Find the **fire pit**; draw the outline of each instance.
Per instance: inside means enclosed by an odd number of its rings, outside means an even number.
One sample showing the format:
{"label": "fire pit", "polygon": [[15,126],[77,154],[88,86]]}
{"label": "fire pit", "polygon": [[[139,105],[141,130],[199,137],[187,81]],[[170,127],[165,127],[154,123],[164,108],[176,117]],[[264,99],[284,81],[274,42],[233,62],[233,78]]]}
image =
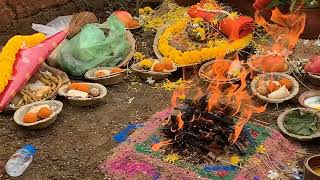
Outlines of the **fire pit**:
{"label": "fire pit", "polygon": [[251,99],[246,87],[246,79],[248,72],[243,68],[239,74],[240,84],[227,84],[217,81],[211,83],[205,93],[198,92],[193,100],[189,99],[184,99],[181,104],[176,103],[178,99],[186,96],[187,87],[181,87],[177,88],[172,97],[171,103],[174,108],[173,112],[169,117],[163,127],[161,132],[166,139],[158,143],[152,145],[152,149],[157,152],[162,146],[166,145],[166,151],[173,152],[188,159],[195,164],[200,164],[208,162],[214,162],[222,156],[229,154],[235,154],[241,156],[245,155],[245,149],[250,142],[250,134],[241,131],[245,129],[245,125],[254,113],[259,113],[265,111],[265,106],[256,106]]}

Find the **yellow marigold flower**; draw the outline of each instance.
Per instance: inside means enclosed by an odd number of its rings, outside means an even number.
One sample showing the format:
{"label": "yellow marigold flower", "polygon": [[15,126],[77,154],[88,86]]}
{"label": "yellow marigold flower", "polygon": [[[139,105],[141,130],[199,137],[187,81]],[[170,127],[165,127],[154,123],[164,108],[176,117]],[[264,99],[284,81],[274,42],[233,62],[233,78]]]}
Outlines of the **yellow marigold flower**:
{"label": "yellow marigold flower", "polygon": [[45,35],[41,33],[36,33],[36,34],[28,36],[23,36],[19,35],[12,37],[2,49],[2,51],[0,54],[0,94],[4,90],[7,85],[9,80],[11,79],[12,71],[13,66],[16,59],[16,55],[21,48],[24,47],[29,48],[34,46],[46,39]]}
{"label": "yellow marigold flower", "polygon": [[202,21],[203,21],[203,19],[198,17],[193,19],[193,23],[196,24]]}
{"label": "yellow marigold flower", "polygon": [[154,10],[150,7],[148,6],[144,8],[144,11],[149,14],[150,13],[154,12]]}
{"label": "yellow marigold flower", "polygon": [[[187,20],[182,20],[168,27],[163,33],[159,39],[158,48],[161,54],[165,57],[171,58],[173,62],[179,65],[186,65],[200,62],[219,57],[223,58],[226,54],[237,50],[245,48],[252,40],[252,33],[242,38],[235,41],[231,42],[225,39],[215,40],[210,40],[207,44],[207,48],[203,48],[199,50],[195,50],[182,52],[183,51],[178,50],[171,46],[169,41],[175,34],[179,33],[184,30],[188,22]],[[197,31],[203,33],[204,29],[200,30],[200,27]]]}
{"label": "yellow marigold flower", "polygon": [[231,164],[235,165],[239,165],[238,164],[240,161],[240,159],[238,155],[232,155],[230,159]]}
{"label": "yellow marigold flower", "polygon": [[152,67],[153,63],[154,62],[150,59],[145,59],[141,61],[140,61],[138,65],[139,65],[139,67],[146,69],[150,69]]}
{"label": "yellow marigold flower", "polygon": [[180,159],[180,158],[178,154],[169,154],[171,155],[167,155],[164,159],[165,162],[170,163],[174,163]]}
{"label": "yellow marigold flower", "polygon": [[230,15],[227,16],[231,19],[235,19],[239,17],[237,16],[239,16],[237,12],[231,12]]}
{"label": "yellow marigold flower", "polygon": [[141,61],[145,56],[140,52],[135,52],[134,55],[134,59],[138,61]]}
{"label": "yellow marigold flower", "polygon": [[141,8],[138,10],[140,15],[145,13],[144,9],[142,8]]}
{"label": "yellow marigold flower", "polygon": [[262,154],[266,154],[266,149],[264,145],[259,145],[261,146],[257,147],[256,152]]}

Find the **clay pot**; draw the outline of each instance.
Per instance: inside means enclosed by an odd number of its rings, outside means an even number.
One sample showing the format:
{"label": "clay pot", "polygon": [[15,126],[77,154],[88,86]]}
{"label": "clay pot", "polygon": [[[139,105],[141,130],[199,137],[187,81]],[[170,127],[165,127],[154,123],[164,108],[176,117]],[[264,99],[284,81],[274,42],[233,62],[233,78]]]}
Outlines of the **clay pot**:
{"label": "clay pot", "polygon": [[320,8],[309,8],[307,9],[302,9],[302,10],[306,15],[306,19],[304,32],[303,33],[300,37],[306,39],[317,39],[320,34],[320,20],[319,22],[320,16]]}
{"label": "clay pot", "polygon": [[176,3],[180,6],[190,6],[196,4],[200,2],[200,0],[175,0],[175,4]]}
{"label": "clay pot", "polygon": [[320,179],[320,175],[316,173],[313,169],[320,166],[320,154],[319,154],[308,158],[305,162],[305,175],[304,179],[307,180],[318,180]]}

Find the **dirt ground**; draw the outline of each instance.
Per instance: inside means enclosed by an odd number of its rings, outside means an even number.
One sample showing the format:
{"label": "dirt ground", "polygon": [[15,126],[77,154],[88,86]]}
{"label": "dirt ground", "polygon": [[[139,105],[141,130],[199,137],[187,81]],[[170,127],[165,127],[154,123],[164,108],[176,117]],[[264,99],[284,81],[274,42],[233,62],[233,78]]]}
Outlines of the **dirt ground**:
{"label": "dirt ground", "polygon": [[[123,82],[121,84],[108,88],[108,95],[99,106],[88,108],[71,107],[67,102],[63,100],[64,107],[62,112],[54,124],[48,128],[43,130],[29,130],[19,127],[13,122],[12,115],[0,115],[0,139],[1,145],[0,156],[0,160],[6,162],[15,151],[25,144],[33,144],[38,150],[32,163],[23,175],[17,179],[29,180],[46,179],[103,179],[104,177],[96,167],[106,158],[107,152],[117,145],[112,139],[112,135],[119,131],[130,123],[143,122],[147,120],[152,114],[167,107],[170,98],[170,94],[159,89],[155,89],[148,85],[128,82]],[[8,179],[7,174],[1,178]]]}
{"label": "dirt ground", "polygon": [[[17,126],[13,121],[12,115],[0,114],[0,167],[2,162],[6,162],[14,152],[26,144],[33,144],[38,150],[32,163],[22,176],[15,179],[30,180],[39,180],[54,179],[58,180],[69,179],[103,179],[104,175],[99,172],[98,166],[109,154],[111,149],[118,145],[112,140],[112,136],[130,123],[145,122],[153,114],[166,108],[170,104],[171,93],[160,88],[141,83],[127,79],[125,82],[108,88],[108,93],[101,104],[97,106],[85,108],[75,107],[70,106],[63,98],[57,98],[65,104],[62,112],[54,124],[48,128],[43,130],[28,130]],[[267,112],[256,116],[254,118],[274,124],[278,115],[286,108],[300,106],[296,98],[293,101],[280,105],[277,111],[274,105],[269,105]],[[144,52],[145,54],[152,55],[152,45],[155,32],[144,32],[141,30],[134,33],[138,44],[138,50]],[[313,44],[308,47],[306,47],[301,40],[295,54],[301,57],[309,53],[320,53],[320,48]],[[312,153],[319,153],[320,145],[317,141],[301,144]],[[2,176],[0,168],[0,179],[14,179],[9,177],[4,173]],[[305,92],[306,88],[301,88],[300,93]],[[303,82],[307,83],[305,79],[301,78]]]}

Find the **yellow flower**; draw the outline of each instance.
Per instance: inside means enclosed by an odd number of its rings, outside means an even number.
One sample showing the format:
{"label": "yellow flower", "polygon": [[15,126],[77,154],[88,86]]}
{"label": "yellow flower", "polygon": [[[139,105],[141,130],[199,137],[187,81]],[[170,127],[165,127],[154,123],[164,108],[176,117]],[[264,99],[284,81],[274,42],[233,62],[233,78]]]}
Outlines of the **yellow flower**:
{"label": "yellow flower", "polygon": [[144,69],[150,69],[152,67],[153,63],[154,62],[150,59],[145,59],[141,61],[140,61],[138,65],[140,65],[138,66]]}
{"label": "yellow flower", "polygon": [[266,154],[266,149],[264,145],[259,145],[261,146],[257,147],[256,152],[262,154]]}
{"label": "yellow flower", "polygon": [[41,33],[36,33],[36,34],[28,36],[23,36],[19,35],[12,37],[2,49],[2,51],[0,54],[0,94],[4,90],[7,85],[9,80],[11,79],[13,66],[16,59],[16,55],[21,48],[24,47],[29,48],[34,46],[46,39],[45,35]]}
{"label": "yellow flower", "polygon": [[[200,62],[219,57],[223,58],[226,54],[245,48],[252,40],[253,35],[250,34],[240,39],[230,42],[227,39],[211,40],[207,43],[207,47],[199,50],[195,50],[182,52],[182,51],[176,49],[170,45],[170,40],[174,35],[179,33],[184,30],[188,23],[188,19],[184,19],[168,27],[159,38],[158,47],[159,51],[164,57],[171,58],[174,63],[180,65],[186,65]],[[202,36],[202,40],[205,35],[204,28],[196,28],[196,31]]]}
{"label": "yellow flower", "polygon": [[139,11],[140,16],[141,14],[145,14],[143,13],[145,12],[143,8],[140,8]]}
{"label": "yellow flower", "polygon": [[169,154],[171,155],[167,155],[164,159],[165,162],[170,163],[174,163],[180,159],[179,155],[175,154]]}
{"label": "yellow flower", "polygon": [[140,52],[135,52],[134,55],[134,59],[138,61],[141,61],[145,56]]}
{"label": "yellow flower", "polygon": [[143,16],[145,24],[144,27],[146,29],[156,29],[164,25],[164,24],[168,24],[178,22],[183,19],[187,18],[188,16],[186,12],[187,12],[187,8],[185,7],[181,7],[171,2],[165,2],[169,5],[167,7],[169,8],[168,12],[165,13],[161,15],[160,16],[155,14],[153,10],[149,7],[145,7]]}
{"label": "yellow flower", "polygon": [[231,164],[236,165],[240,162],[240,160],[239,156],[235,155],[232,155],[230,159]]}
{"label": "yellow flower", "polygon": [[150,7],[148,6],[144,8],[144,11],[149,14],[150,13],[154,12],[154,10]]}
{"label": "yellow flower", "polygon": [[199,18],[194,18],[193,20],[193,24],[196,24],[202,21],[203,21],[203,19],[198,17]]}
{"label": "yellow flower", "polygon": [[239,17],[237,16],[239,16],[237,12],[231,12],[230,15],[227,16],[231,19],[235,19]]}

